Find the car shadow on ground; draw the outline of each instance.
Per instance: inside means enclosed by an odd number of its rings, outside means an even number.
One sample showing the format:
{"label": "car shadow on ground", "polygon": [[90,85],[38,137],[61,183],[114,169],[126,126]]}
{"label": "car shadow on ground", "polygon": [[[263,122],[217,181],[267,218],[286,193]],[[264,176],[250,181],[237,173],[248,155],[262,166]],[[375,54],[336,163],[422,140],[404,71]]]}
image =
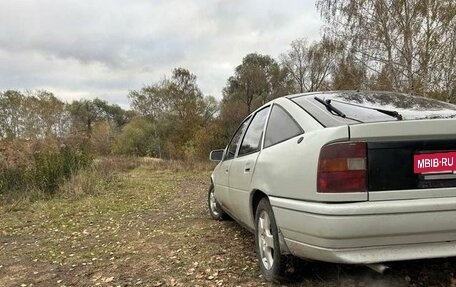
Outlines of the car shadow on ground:
{"label": "car shadow on ground", "polygon": [[[301,277],[302,282],[309,280],[322,283],[321,286],[376,286],[380,287],[387,286],[456,286],[456,280],[453,273],[456,269],[456,258],[449,258],[447,259],[437,259],[391,262],[384,263],[390,267],[384,274],[380,274],[362,265],[353,265],[335,264],[320,262],[302,262],[306,267]],[[296,286],[308,286],[306,285],[301,285],[297,282]]]}

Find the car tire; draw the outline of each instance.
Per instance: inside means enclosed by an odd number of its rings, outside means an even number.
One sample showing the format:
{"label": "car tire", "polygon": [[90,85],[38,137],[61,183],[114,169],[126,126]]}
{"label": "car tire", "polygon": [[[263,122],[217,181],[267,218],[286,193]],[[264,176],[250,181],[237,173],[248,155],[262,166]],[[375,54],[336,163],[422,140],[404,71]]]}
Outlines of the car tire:
{"label": "car tire", "polygon": [[215,193],[214,186],[212,183],[211,185],[208,192],[208,204],[209,212],[212,218],[219,221],[224,220],[228,217],[227,216],[226,214],[220,206],[215,197]]}
{"label": "car tire", "polygon": [[281,253],[279,239],[278,230],[273,213],[272,208],[267,198],[262,198],[257,207],[255,217],[255,240],[256,252],[258,259],[261,272],[265,280],[275,282],[296,280],[295,279],[298,275],[295,268],[297,259],[291,255],[284,255]]}

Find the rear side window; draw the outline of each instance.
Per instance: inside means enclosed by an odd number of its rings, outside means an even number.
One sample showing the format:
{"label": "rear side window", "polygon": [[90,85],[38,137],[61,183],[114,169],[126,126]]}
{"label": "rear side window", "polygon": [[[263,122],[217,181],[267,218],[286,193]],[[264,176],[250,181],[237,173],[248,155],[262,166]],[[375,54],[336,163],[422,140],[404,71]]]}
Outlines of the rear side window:
{"label": "rear side window", "polygon": [[265,136],[265,148],[276,144],[284,141],[291,138],[303,133],[303,130],[283,108],[277,105],[274,105],[271,112],[268,123]]}
{"label": "rear side window", "polygon": [[263,130],[265,125],[267,116],[269,111],[269,106],[257,112],[252,120],[250,125],[247,130],[238,155],[240,156],[256,152],[260,150],[261,146],[261,142],[263,134]]}
{"label": "rear side window", "polygon": [[238,146],[239,146],[241,139],[242,136],[249,122],[249,119],[246,119],[241,125],[236,132],[231,141],[228,147],[227,152],[225,158],[225,160],[228,160],[234,158]]}

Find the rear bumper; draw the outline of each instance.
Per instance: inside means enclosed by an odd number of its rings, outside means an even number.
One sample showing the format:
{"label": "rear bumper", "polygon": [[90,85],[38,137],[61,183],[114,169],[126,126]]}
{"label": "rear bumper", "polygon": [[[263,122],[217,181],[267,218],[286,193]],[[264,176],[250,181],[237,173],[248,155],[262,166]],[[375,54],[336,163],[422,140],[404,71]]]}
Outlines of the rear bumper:
{"label": "rear bumper", "polygon": [[373,202],[345,203],[319,203],[270,197],[270,200],[278,226],[291,253],[300,257],[331,262],[360,264],[387,261],[456,256],[456,197]]}
{"label": "rear bumper", "polygon": [[383,262],[430,258],[435,258],[456,256],[456,241],[413,244],[380,246],[359,248],[331,249],[305,244],[304,243],[286,239],[285,241],[289,249],[290,253],[298,257],[336,263],[365,264]]}

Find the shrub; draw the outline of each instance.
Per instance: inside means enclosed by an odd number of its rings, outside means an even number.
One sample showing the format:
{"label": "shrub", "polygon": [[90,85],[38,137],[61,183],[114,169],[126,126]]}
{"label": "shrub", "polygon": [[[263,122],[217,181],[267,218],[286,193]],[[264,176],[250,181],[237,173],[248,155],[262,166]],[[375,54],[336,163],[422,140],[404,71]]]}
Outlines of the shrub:
{"label": "shrub", "polygon": [[120,155],[139,156],[156,156],[159,152],[159,147],[157,147],[157,140],[154,136],[155,132],[155,128],[152,122],[151,122],[145,118],[135,118],[123,128],[120,134],[118,134],[114,141],[112,149],[113,153]]}
{"label": "shrub", "polygon": [[90,165],[92,158],[85,149],[78,150],[68,147],[64,147],[58,152],[53,152],[39,153],[35,155],[35,165],[34,176],[35,182],[39,189],[45,193],[52,195],[63,181],[70,179],[71,175],[75,172]]}
{"label": "shrub", "polygon": [[101,121],[103,122],[98,122],[94,124],[92,134],[90,139],[90,143],[93,150],[97,155],[105,156],[109,154],[113,140],[115,131],[107,121]]}
{"label": "shrub", "polygon": [[0,172],[0,193],[4,193],[8,190],[13,190],[21,188],[21,189],[25,189],[29,180],[30,176],[30,173],[23,169],[15,168],[10,168],[12,169],[7,169]]}
{"label": "shrub", "polygon": [[[92,157],[88,149],[84,147],[80,148],[76,147],[65,146],[58,148],[41,147],[34,150],[30,148],[26,152],[18,146],[14,147],[23,159],[19,159],[11,157],[2,158],[3,162],[0,166],[0,194],[4,194],[40,192],[46,195],[53,195],[56,191],[62,182],[71,178],[72,174],[81,169],[87,168],[92,163]],[[27,165],[21,164],[26,159]]]}

